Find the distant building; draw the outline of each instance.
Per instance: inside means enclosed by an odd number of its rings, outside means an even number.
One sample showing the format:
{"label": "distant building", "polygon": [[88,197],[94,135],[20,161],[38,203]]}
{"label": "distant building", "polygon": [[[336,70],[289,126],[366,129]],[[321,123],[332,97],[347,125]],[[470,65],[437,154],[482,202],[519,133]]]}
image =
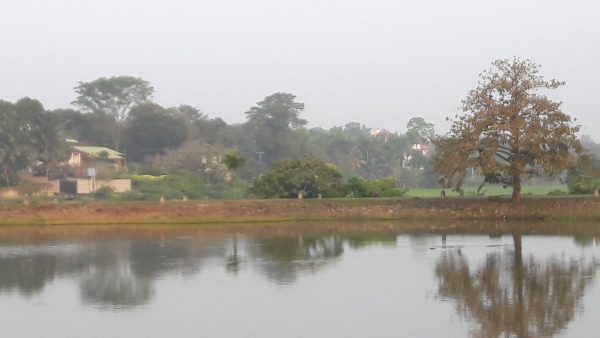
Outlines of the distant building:
{"label": "distant building", "polygon": [[130,179],[113,179],[120,173],[125,171],[125,158],[123,154],[108,147],[79,145],[79,141],[72,139],[65,140],[70,146],[70,156],[66,163],[61,165],[68,165],[73,171],[73,177],[62,179],[50,179],[46,164],[38,160],[37,168],[32,168],[21,174],[23,179],[32,183],[25,189],[19,189],[12,187],[0,189],[0,199],[30,196],[53,196],[61,193],[66,194],[89,194],[101,187],[106,186],[111,187],[113,191],[118,193],[131,191],[132,185]]}
{"label": "distant building", "polygon": [[107,147],[95,146],[91,146],[71,145],[70,156],[68,163],[74,170],[76,178],[80,178],[90,176],[85,174],[91,172],[87,169],[94,168],[99,163],[104,163],[109,164],[117,168],[123,168],[125,163],[125,159],[122,153]]}
{"label": "distant building", "polygon": [[411,148],[412,150],[416,150],[421,152],[424,156],[430,156],[431,154],[431,146],[428,144],[423,143],[419,143],[417,144],[413,144]]}
{"label": "distant building", "polygon": [[389,131],[384,129],[380,129],[374,128],[372,129],[370,129],[369,132],[370,136],[376,138],[380,138],[384,140],[384,142],[387,142],[389,137],[393,134]]}
{"label": "distant building", "polygon": [[127,192],[131,190],[131,179],[111,179],[109,173],[117,173],[125,169],[125,158],[123,154],[111,148],[100,146],[88,146],[80,145],[78,140],[68,139],[66,140],[70,145],[70,156],[67,162],[74,172],[74,179],[60,180],[60,192],[74,194],[88,194],[104,186],[109,186],[116,192]]}
{"label": "distant building", "polygon": [[[416,166],[413,160],[414,155],[419,153],[423,155],[422,156],[426,157],[430,157],[432,154],[432,148],[429,144],[423,143],[420,143],[411,145],[411,152],[403,154],[402,168],[407,168]],[[421,165],[417,165],[420,170],[422,170],[425,168]]]}

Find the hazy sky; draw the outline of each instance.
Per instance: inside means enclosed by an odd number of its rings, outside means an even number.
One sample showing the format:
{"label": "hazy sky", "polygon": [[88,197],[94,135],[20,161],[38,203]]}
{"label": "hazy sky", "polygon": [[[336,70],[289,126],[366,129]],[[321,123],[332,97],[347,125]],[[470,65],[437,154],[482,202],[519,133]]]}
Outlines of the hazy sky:
{"label": "hazy sky", "polygon": [[152,0],[89,1],[85,0],[0,0],[0,98],[13,101],[25,96],[39,99],[48,108],[68,107],[74,98],[73,88],[80,81],[90,81],[102,76],[133,75],[149,80],[156,90],[155,101],[163,106],[194,105],[213,117],[220,117],[229,122],[242,122],[249,107],[269,94],[280,91],[293,93],[306,105],[305,116],[313,126],[329,127],[355,121],[374,127],[403,131],[410,116],[421,116],[435,124],[438,132],[446,132],[448,125],[444,118],[455,114],[468,90],[476,86],[478,74],[495,59],[516,56],[529,58],[541,65],[544,76],[566,81],[567,85],[551,93],[551,98],[564,101],[564,110],[577,118],[584,132],[600,140],[600,111],[596,106],[600,76],[600,0],[559,1],[415,0],[411,1],[305,0],[220,0],[216,1]]}

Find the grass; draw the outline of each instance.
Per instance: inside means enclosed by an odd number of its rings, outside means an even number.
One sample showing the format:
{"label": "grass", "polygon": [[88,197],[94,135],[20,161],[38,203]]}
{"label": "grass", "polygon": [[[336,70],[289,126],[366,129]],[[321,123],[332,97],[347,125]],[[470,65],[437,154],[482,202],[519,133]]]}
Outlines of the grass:
{"label": "grass", "polygon": [[[548,193],[557,190],[567,192],[567,185],[526,185],[522,187],[521,195],[548,195]],[[437,188],[420,188],[416,189],[410,189],[406,194],[407,197],[440,197],[440,193],[441,189]],[[483,187],[482,192],[485,196],[489,196],[512,195],[512,187],[504,188],[499,185],[490,185]],[[464,196],[476,196],[477,187],[465,187]],[[445,194],[448,196],[458,196],[458,193],[447,189]]]}

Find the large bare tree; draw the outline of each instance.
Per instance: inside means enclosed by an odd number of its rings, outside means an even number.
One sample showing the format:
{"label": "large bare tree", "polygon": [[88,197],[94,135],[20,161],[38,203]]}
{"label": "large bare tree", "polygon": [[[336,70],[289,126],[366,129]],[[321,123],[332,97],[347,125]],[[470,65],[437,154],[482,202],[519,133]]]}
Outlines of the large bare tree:
{"label": "large bare tree", "polygon": [[480,169],[488,183],[499,183],[513,188],[512,199],[518,203],[521,198],[521,182],[524,177],[541,176],[554,177],[569,167],[574,161],[574,155],[581,147],[576,133],[580,128],[572,123],[572,118],[561,110],[561,103],[550,100],[543,92],[559,87],[565,83],[555,80],[545,80],[539,73],[539,66],[530,60],[515,57],[511,59],[501,59],[493,62],[491,69],[482,73],[477,87],[470,91],[463,103],[463,115],[456,115],[448,135],[437,139],[435,143],[437,151],[434,160],[434,170],[443,176],[441,182],[444,187],[459,189],[463,182],[467,168],[471,167]]}

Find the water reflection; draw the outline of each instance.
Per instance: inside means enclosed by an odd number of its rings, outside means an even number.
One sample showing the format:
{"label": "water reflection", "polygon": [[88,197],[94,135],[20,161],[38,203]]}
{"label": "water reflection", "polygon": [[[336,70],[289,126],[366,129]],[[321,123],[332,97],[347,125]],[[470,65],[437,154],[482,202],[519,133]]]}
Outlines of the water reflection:
{"label": "water reflection", "polygon": [[56,274],[57,262],[56,256],[45,253],[33,253],[28,255],[15,255],[8,257],[0,256],[0,292],[7,290],[15,290],[24,295],[31,295],[40,292],[43,288],[47,281],[52,280]]}
{"label": "water reflection", "polygon": [[577,310],[580,309],[586,290],[592,282],[596,265],[593,259],[560,257],[538,258],[533,255],[523,257],[521,236],[513,235],[514,250],[499,250],[487,254],[484,260],[472,269],[466,254],[459,249],[444,251],[436,262],[435,273],[439,282],[439,296],[443,299],[455,301],[457,312],[471,320],[477,324],[471,333],[472,337],[550,337],[565,329],[568,323],[573,320]]}
{"label": "water reflection", "polygon": [[[433,300],[425,306],[428,312],[432,304],[453,304],[442,314],[450,318],[455,309],[473,325],[471,335],[475,337],[549,337],[561,332],[572,323],[593,283],[596,265],[592,255],[572,256],[592,252],[598,240],[592,237],[553,238],[567,248],[553,255],[540,255],[538,251],[549,250],[548,238],[542,238],[534,250],[527,250],[529,242],[516,235],[512,238],[494,236],[462,237],[457,245],[456,236],[417,234],[407,236],[391,233],[283,232],[266,235],[246,234],[172,236],[166,235],[122,236],[34,242],[14,240],[0,243],[0,299],[8,293],[42,298],[46,286],[66,280],[74,281],[83,306],[105,309],[148,309],[145,305],[158,299],[162,280],[179,281],[189,278],[195,282],[178,284],[186,296],[201,292],[206,307],[214,307],[214,300],[226,301],[230,295],[244,297],[243,285],[252,285],[253,297],[245,298],[246,303],[259,298],[258,306],[271,298],[273,308],[285,307],[290,296],[318,295],[329,300],[332,292],[343,294],[334,304],[323,303],[323,307],[337,305],[341,300],[353,312],[339,321],[345,323],[357,313],[362,315],[367,307],[374,318],[366,318],[374,323],[391,312],[395,317],[399,310],[414,313],[415,305],[428,302],[427,296],[433,292],[446,303]],[[324,277],[316,283],[299,283],[305,276]],[[380,289],[366,288],[365,285],[385,285]],[[354,302],[362,302],[363,307],[352,309]],[[172,296],[162,291],[163,300]],[[203,308],[193,303],[194,312]],[[206,292],[218,294],[213,300]],[[387,308],[381,303],[390,299]],[[337,272],[323,274],[327,270]],[[317,302],[314,298],[306,303]]]}
{"label": "water reflection", "polygon": [[[42,291],[47,283],[62,277],[78,278],[83,302],[104,307],[121,308],[146,304],[154,297],[154,281],[166,274],[193,275],[199,273],[205,264],[220,265],[235,275],[247,264],[261,271],[262,275],[277,284],[292,284],[296,282],[300,273],[316,273],[342,255],[345,241],[341,236],[318,236],[248,237],[233,235],[229,237],[207,238],[198,237],[160,238],[115,238],[100,240],[58,244],[42,243],[36,246],[0,245],[0,292],[18,292],[25,295],[33,295]],[[350,238],[349,242],[356,247],[366,245],[369,239]],[[35,248],[55,248],[42,251]]]}
{"label": "water reflection", "polygon": [[255,257],[259,259],[259,266],[263,271],[264,275],[278,283],[283,284],[293,284],[297,280],[299,272],[315,272],[331,263],[336,258],[342,255],[343,251],[343,239],[339,236],[309,237],[301,235],[291,238],[259,238],[255,239],[257,245],[253,245],[250,253]]}
{"label": "water reflection", "polygon": [[0,247],[0,292],[18,291],[22,294],[29,295],[41,292],[46,284],[58,278],[73,276],[79,278],[82,301],[102,306],[119,307],[135,306],[147,303],[153,296],[153,281],[163,274],[176,273],[183,275],[191,275],[198,272],[207,258],[224,255],[224,238],[208,241],[196,238],[147,240],[117,238],[108,240],[57,245],[41,244],[40,248],[55,248],[40,252],[36,247],[6,246]]}

